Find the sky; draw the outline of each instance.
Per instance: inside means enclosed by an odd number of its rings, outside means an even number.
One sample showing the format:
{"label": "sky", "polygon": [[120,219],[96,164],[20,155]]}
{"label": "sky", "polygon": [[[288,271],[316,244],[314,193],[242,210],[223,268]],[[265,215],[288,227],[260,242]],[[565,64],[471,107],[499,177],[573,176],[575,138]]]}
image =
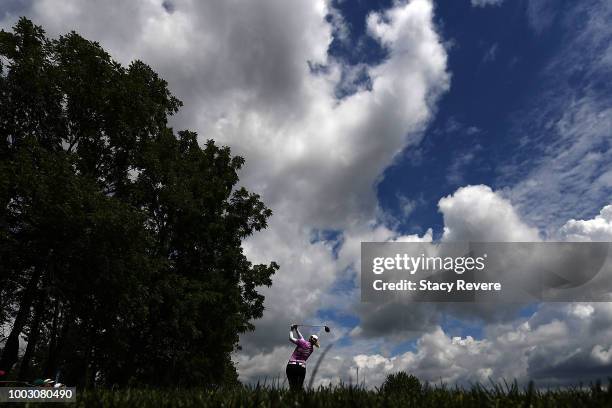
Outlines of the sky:
{"label": "sky", "polygon": [[612,241],[612,4],[608,1],[517,0],[389,1],[341,0],[263,0],[257,1],[121,0],[5,0],[0,3],[0,27],[7,30],[23,15],[42,25],[51,37],[73,30],[101,44],[121,64],[141,58],[168,81],[171,90],[185,105],[171,120],[173,128],[197,130],[200,140],[215,139],[246,159],[240,182],[259,195],[274,212],[267,229],[244,241],[244,251],[253,262],[281,264],[270,288],[264,288],[266,310],[253,331],[240,337],[241,350],[234,355],[241,381],[254,382],[282,377],[291,349],[287,331],[291,323],[327,323],[333,330],[320,336],[324,347],[333,343],[317,374],[315,384],[356,381],[356,367],[365,386],[378,386],[387,374],[404,369],[425,381],[464,384],[517,379],[521,383],[531,380],[544,387],[579,383],[606,377],[612,369],[612,303],[548,303],[491,308],[478,305],[434,304],[361,304],[359,283],[360,241]]}

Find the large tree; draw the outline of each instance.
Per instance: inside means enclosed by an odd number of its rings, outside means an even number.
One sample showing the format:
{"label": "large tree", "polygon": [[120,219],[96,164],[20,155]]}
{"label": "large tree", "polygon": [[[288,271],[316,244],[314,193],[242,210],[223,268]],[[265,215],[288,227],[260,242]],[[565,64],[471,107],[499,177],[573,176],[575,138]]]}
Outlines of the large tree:
{"label": "large tree", "polygon": [[[263,297],[256,288],[269,284],[278,265],[252,265],[242,252],[241,240],[264,228],[271,212],[256,195],[238,186],[238,172],[245,160],[210,141],[200,146],[196,133],[185,131],[174,133],[168,125],[168,117],[177,112],[182,103],[170,93],[165,82],[148,65],[136,60],[127,68],[114,61],[97,43],[86,40],[73,32],[54,40],[46,38],[43,29],[22,17],[11,32],[0,33],[0,325],[11,328],[0,355],[0,369],[11,372],[11,376],[54,375],[59,372],[65,382],[77,384],[224,384],[237,381],[230,355],[238,346],[238,334],[253,329],[252,320],[263,315]],[[19,338],[25,338],[26,348],[19,352]]]}

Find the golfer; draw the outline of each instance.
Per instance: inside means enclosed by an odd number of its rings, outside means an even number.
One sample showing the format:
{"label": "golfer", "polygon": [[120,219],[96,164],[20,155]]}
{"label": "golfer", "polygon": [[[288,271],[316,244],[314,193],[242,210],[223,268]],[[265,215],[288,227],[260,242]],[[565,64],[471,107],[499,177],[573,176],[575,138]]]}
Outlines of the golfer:
{"label": "golfer", "polygon": [[286,373],[291,390],[302,390],[306,372],[306,361],[312,353],[315,348],[312,346],[320,347],[319,343],[318,336],[314,335],[310,336],[308,341],[304,340],[296,325],[292,325],[290,329],[289,340],[296,345],[296,347],[290,358],[286,368]]}

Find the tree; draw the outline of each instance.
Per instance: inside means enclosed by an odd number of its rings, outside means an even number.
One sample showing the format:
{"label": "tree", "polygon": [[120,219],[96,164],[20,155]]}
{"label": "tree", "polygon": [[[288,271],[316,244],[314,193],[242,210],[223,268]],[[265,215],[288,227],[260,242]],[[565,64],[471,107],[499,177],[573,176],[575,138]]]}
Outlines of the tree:
{"label": "tree", "polygon": [[[167,83],[145,64],[137,60],[125,68],[115,61],[96,43],[84,39],[73,32],[54,40],[47,39],[42,29],[23,17],[11,32],[0,32],[0,313],[0,324],[12,327],[0,357],[0,368],[25,378],[33,374],[51,376],[61,370],[64,381],[75,384],[222,384],[237,380],[229,354],[238,347],[238,334],[253,329],[252,320],[263,316],[263,298],[257,287],[271,284],[271,277],[279,265],[252,265],[242,252],[241,240],[266,227],[271,213],[258,196],[238,186],[238,172],[245,161],[210,140],[201,147],[194,132],[172,132],[167,120],[182,104],[167,90]],[[25,336],[28,345],[19,359],[19,336]]]}

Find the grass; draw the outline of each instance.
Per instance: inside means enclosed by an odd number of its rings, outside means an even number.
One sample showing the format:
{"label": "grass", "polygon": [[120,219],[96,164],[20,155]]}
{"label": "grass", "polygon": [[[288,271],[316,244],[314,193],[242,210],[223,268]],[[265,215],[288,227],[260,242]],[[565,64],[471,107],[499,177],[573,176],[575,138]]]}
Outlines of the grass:
{"label": "grass", "polygon": [[[272,387],[242,387],[231,389],[148,390],[144,389],[96,390],[79,392],[76,404],[65,404],[71,407],[114,407],[118,408],[131,407],[137,408],[152,407],[182,408],[193,407],[386,407],[571,407],[612,407],[612,379],[609,387],[604,388],[598,385],[555,390],[540,391],[530,387],[522,389],[515,384],[486,387],[476,385],[470,388],[453,388],[442,386],[422,386],[417,381],[389,385],[387,381],[381,388],[373,390],[350,386],[323,387],[299,393],[292,393],[288,390]],[[30,404],[24,406],[41,407],[43,404]],[[54,403],[47,405],[55,407],[63,405]]]}

